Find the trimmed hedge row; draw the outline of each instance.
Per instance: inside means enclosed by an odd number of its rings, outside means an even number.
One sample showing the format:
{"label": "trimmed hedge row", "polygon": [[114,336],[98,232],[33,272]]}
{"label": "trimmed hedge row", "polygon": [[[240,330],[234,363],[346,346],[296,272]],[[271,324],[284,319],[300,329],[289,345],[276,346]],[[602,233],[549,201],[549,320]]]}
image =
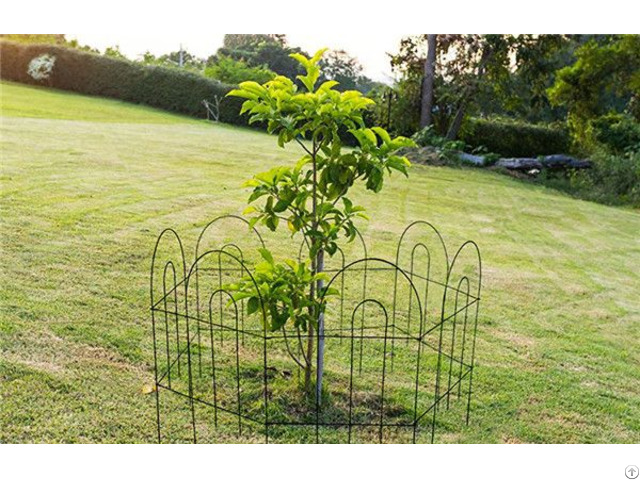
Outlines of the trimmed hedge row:
{"label": "trimmed hedge row", "polygon": [[[0,44],[0,78],[33,85],[42,85],[89,95],[108,97],[197,117],[206,117],[206,112],[201,103],[204,99],[212,102],[216,94],[220,99],[233,87],[194,73],[163,67],[142,65],[126,60],[107,57],[52,45],[29,45],[3,41]],[[26,71],[32,59],[43,54],[55,55],[56,60],[51,77],[45,81],[34,80]],[[247,120],[239,115],[242,99],[227,97],[220,102],[220,121],[238,125],[247,125]]]}
{"label": "trimmed hedge row", "polygon": [[534,125],[497,120],[469,119],[466,126],[460,134],[460,139],[473,148],[484,147],[490,152],[499,154],[508,157],[534,157],[542,155],[565,153],[569,150],[570,144],[569,134],[563,130]]}

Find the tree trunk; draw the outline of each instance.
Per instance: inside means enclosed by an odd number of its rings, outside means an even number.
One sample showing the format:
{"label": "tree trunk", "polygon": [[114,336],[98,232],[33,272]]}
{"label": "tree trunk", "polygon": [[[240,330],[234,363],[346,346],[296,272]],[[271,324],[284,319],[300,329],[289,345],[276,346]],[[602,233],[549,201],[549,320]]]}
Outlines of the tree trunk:
{"label": "tree trunk", "polygon": [[455,140],[462,125],[469,98],[476,93],[481,79],[484,75],[486,66],[494,53],[491,49],[488,48],[483,51],[482,57],[477,68],[476,79],[465,89],[460,101],[454,118],[451,123],[447,132],[446,137],[449,140]]}
{"label": "tree trunk", "polygon": [[[323,366],[324,350],[324,313],[319,311],[318,320],[318,334],[317,359],[316,366],[317,364],[316,389],[316,400],[318,405],[320,405],[322,396],[322,387],[324,364]],[[317,274],[323,272],[324,268],[324,253],[321,249],[317,256],[316,265]],[[317,280],[316,296],[320,295],[323,288],[323,280]]]}
{"label": "tree trunk", "polygon": [[[314,332],[312,322],[309,322],[307,332],[308,336],[307,341],[307,348],[306,357],[305,374],[304,387],[305,391],[309,396],[311,393],[311,376],[313,367],[313,363],[312,361],[313,357],[314,345]],[[315,287],[313,283],[310,288],[310,297],[314,299],[315,291]],[[314,267],[312,264],[312,270]],[[313,311],[311,313],[313,316]]]}
{"label": "tree trunk", "polygon": [[456,112],[456,114],[447,132],[446,137],[449,140],[456,140],[457,136],[462,125],[466,109],[467,99],[469,97],[465,97],[461,102]]}
{"label": "tree trunk", "polygon": [[427,58],[424,65],[424,73],[422,86],[421,113],[420,126],[423,128],[432,124],[432,115],[434,91],[435,71],[436,56],[437,38],[437,34],[427,34],[428,49]]}
{"label": "tree trunk", "polygon": [[[311,392],[311,377],[313,366],[314,331],[312,322],[309,322],[308,329],[307,349],[305,375],[305,390],[310,396]],[[313,186],[312,199],[313,229],[314,231],[317,227],[317,158],[316,143],[314,139],[312,151]],[[317,256],[311,259],[312,264],[311,267],[313,273],[317,273],[318,261],[320,258],[320,251]],[[316,284],[312,283],[310,287],[310,299],[314,301],[318,293],[315,288]],[[313,252],[316,240],[312,239],[311,247]],[[312,308],[311,315],[313,316],[317,314]]]}

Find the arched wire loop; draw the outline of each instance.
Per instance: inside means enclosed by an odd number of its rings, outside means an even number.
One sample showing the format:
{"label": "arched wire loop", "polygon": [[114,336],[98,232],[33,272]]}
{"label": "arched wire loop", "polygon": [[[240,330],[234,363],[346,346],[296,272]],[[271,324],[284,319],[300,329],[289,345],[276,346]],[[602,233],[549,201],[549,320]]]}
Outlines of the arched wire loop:
{"label": "arched wire loop", "polygon": [[370,263],[378,263],[380,266],[376,269],[379,271],[387,270],[400,275],[406,281],[414,295],[418,306],[418,315],[421,327],[422,329],[422,310],[419,295],[410,277],[394,263],[384,259],[373,257],[356,260],[350,263],[335,273],[327,284],[325,291],[319,297],[322,303],[326,303],[326,293],[329,291],[342,275],[352,270],[358,271],[362,270]]}
{"label": "arched wire loop", "polygon": [[[202,230],[198,238],[196,243],[195,258],[199,258],[199,252],[204,238],[207,232],[214,226],[220,222],[227,220],[233,220],[245,225],[249,228],[251,232],[255,235],[258,240],[259,244],[264,248],[265,244],[262,237],[259,232],[255,227],[251,227],[248,221],[244,218],[237,215],[229,214],[219,216],[210,221]],[[215,247],[219,248],[222,246],[218,245]]]}
{"label": "arched wire loop", "polygon": [[242,411],[240,377],[240,333],[238,305],[236,301],[228,291],[222,289],[218,289],[211,293],[208,303],[208,311],[209,333],[211,364],[211,376],[214,411],[214,426],[218,427],[218,391],[216,379],[216,343],[214,339],[214,327],[218,327],[222,331],[224,327],[221,316],[219,325],[215,325],[213,321],[213,301],[217,294],[219,297],[228,296],[228,301],[234,308],[235,327],[231,330],[235,335],[235,344],[236,392],[237,412],[238,428],[238,434],[242,435]]}
{"label": "arched wire loop", "polygon": [[445,242],[438,229],[428,222],[424,221],[414,221],[404,229],[400,237],[396,251],[396,265],[401,268],[404,268],[402,263],[401,254],[403,246],[411,232],[421,228],[425,228],[427,232],[435,234],[439,242],[439,245],[444,253],[445,257],[445,264],[447,268],[449,264],[449,258]]}
{"label": "arched wire loop", "polygon": [[[173,336],[173,330],[170,335],[171,327],[175,326],[176,356],[177,375],[180,376],[180,338],[178,318],[178,299],[176,271],[172,261],[168,261],[165,265],[163,276],[163,300],[165,328],[166,362],[166,369],[164,375],[167,376],[169,387],[171,387],[171,370],[173,365],[171,360],[170,336]],[[172,314],[174,321],[174,325],[170,326],[170,314],[168,301],[172,291],[174,307]],[[167,289],[167,275],[170,271],[173,286]]]}
{"label": "arched wire loop", "polygon": [[156,241],[153,252],[150,270],[150,295],[151,309],[155,306],[157,302],[162,301],[154,293],[154,282],[156,267],[157,256],[158,256],[163,239],[167,237],[174,240],[179,248],[182,268],[182,277],[180,283],[182,284],[186,276],[186,262],[183,245],[177,233],[174,229],[168,228],[161,232]]}
{"label": "arched wire loop", "polygon": [[[468,308],[465,307],[469,304],[469,278],[465,276],[459,280],[455,294],[455,299],[453,312],[452,325],[451,341],[449,357],[447,398],[446,403],[448,410],[450,406],[450,398],[452,390],[452,378],[455,379],[454,370],[454,361],[459,366],[458,375],[458,389],[460,389],[464,362],[464,354],[468,315]],[[459,316],[463,316],[461,349],[462,349],[461,355],[456,356],[456,330]]]}
{"label": "arched wire loop", "polygon": [[[400,236],[396,250],[395,262],[398,267],[406,272],[422,293],[422,302],[424,325],[428,327],[429,323],[438,324],[440,315],[437,310],[439,303],[438,295],[444,288],[448,274],[449,264],[448,252],[443,238],[438,229],[428,222],[424,221],[414,221],[405,228]],[[397,272],[393,286],[395,300],[398,296],[398,277]],[[392,313],[393,323],[398,324],[395,309]],[[406,325],[407,330],[411,331],[411,325]],[[416,241],[410,241],[415,237]],[[392,350],[396,348],[394,343]]]}
{"label": "arched wire loop", "polygon": [[[152,324],[155,389],[157,426],[157,433],[158,443],[162,442],[160,418],[160,401],[159,384],[161,373],[158,362],[158,348],[156,322],[156,308],[158,304],[165,303],[170,293],[174,292],[176,313],[178,310],[178,290],[179,286],[185,287],[186,267],[186,263],[183,245],[177,232],[174,229],[168,228],[161,232],[156,241],[153,251],[150,269],[150,305]],[[161,245],[163,244],[163,240],[168,241],[174,241],[179,248],[181,264],[182,264],[182,277],[179,282],[175,276],[175,267],[173,261],[167,261],[163,267],[162,280],[163,278],[163,288],[162,297],[158,298],[155,292],[155,286],[156,264]],[[166,284],[166,276],[169,263],[174,274],[174,279],[172,291],[167,291]],[[169,360],[166,370],[163,370],[162,376],[169,375],[172,365]],[[179,348],[175,361],[178,365],[179,370],[180,355]],[[167,310],[165,307],[165,329],[167,325]],[[176,314],[176,332],[178,332],[177,318]],[[169,344],[167,343],[165,348],[169,349]],[[185,302],[186,300],[186,289],[185,292]]]}
{"label": "arched wire loop", "polygon": [[[389,324],[389,316],[385,307],[380,301],[373,299],[364,299],[356,305],[352,312],[351,319],[350,366],[349,387],[348,426],[348,442],[351,443],[352,439],[354,399],[354,343],[356,336],[355,321],[356,323],[356,314],[360,308],[364,308],[364,305],[368,303],[375,305],[382,311],[384,318],[384,339],[382,369],[382,379],[380,385],[380,399],[379,426],[378,433],[379,443],[383,442],[384,412],[385,386],[387,355],[387,348]],[[315,406],[319,411],[319,404]]]}

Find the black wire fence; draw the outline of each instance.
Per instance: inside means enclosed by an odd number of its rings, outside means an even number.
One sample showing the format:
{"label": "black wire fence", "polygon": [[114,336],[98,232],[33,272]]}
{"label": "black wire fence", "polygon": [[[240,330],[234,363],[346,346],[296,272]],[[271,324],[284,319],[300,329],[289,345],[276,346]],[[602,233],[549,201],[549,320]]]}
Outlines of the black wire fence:
{"label": "black wire fence", "polygon": [[224,286],[250,274],[258,248],[266,245],[257,230],[248,230],[245,218],[229,215],[216,218],[205,227],[197,240],[194,263],[188,265],[181,240],[173,228],[161,232],[154,250],[150,278],[151,308],[154,351],[158,442],[425,443],[436,441],[437,426],[449,432],[457,422],[469,423],[481,283],[481,256],[477,245],[469,240],[450,258],[441,235],[429,222],[416,221],[406,228],[398,241],[395,262],[368,257],[366,245],[361,235],[349,255],[340,249],[327,263],[326,270],[332,277],[328,285],[341,293],[326,298],[324,330],[315,341],[324,340],[324,375],[322,395],[311,398],[302,388],[308,333],[289,325],[275,332],[268,331],[256,314],[248,317],[244,300],[234,301]]}

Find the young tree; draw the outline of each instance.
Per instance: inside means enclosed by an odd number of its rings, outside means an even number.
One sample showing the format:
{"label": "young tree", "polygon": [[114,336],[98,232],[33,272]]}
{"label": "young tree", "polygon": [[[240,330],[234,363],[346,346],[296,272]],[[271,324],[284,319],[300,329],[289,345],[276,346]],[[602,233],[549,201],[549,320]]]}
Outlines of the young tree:
{"label": "young tree", "polygon": [[[248,298],[248,311],[252,313],[260,310],[265,314],[268,330],[273,331],[286,328],[287,324],[297,332],[299,339],[306,330],[307,344],[300,358],[289,349],[290,356],[305,370],[305,391],[310,392],[313,366],[314,338],[318,341],[316,359],[316,400],[320,400],[322,391],[324,320],[323,316],[324,296],[333,293],[325,291],[323,270],[325,253],[332,255],[337,251],[340,234],[344,234],[349,242],[356,238],[357,232],[354,220],[359,217],[367,218],[363,207],[355,205],[347,195],[356,182],[363,183],[368,190],[378,192],[383,188],[385,174],[395,170],[407,175],[409,163],[406,158],[396,155],[395,151],[401,147],[413,145],[412,141],[402,137],[392,138],[384,129],[377,127],[367,128],[363,120],[363,112],[374,102],[356,91],[338,92],[336,81],[330,80],[317,85],[321,74],[319,63],[325,50],[320,50],[312,58],[296,53],[290,55],[304,68],[305,74],[297,76],[303,88],[284,76],[278,76],[262,85],[255,82],[244,82],[228,95],[244,98],[242,112],[251,114],[250,122],[265,122],[270,133],[276,134],[279,147],[295,141],[304,153],[295,166],[280,166],[257,175],[245,184],[253,189],[245,213],[253,215],[249,225],[254,226],[259,222],[274,231],[285,222],[293,236],[300,233],[305,237],[310,265],[289,260],[278,264],[267,250],[260,251],[265,261],[255,267],[254,276],[261,292],[258,298],[252,280],[246,278],[236,284],[228,286],[236,299]],[[344,150],[340,134],[346,130],[359,142],[356,149]]]}

